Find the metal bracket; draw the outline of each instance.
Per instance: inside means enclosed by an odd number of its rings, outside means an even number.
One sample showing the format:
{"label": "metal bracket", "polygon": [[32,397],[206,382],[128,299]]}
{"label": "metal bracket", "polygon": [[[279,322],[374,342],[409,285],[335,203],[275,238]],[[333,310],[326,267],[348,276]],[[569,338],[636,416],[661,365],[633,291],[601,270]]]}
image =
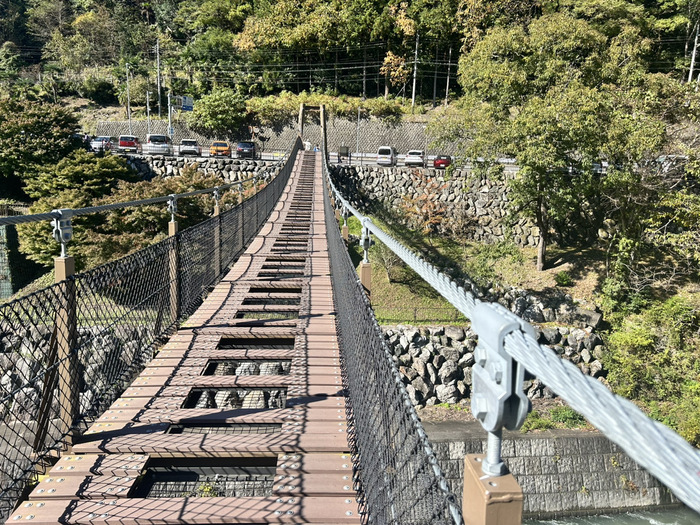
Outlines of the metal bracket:
{"label": "metal bracket", "polygon": [[362,222],[363,229],[362,230],[362,235],[360,243],[364,251],[363,263],[370,263],[368,255],[371,244],[371,236],[369,228],[366,224],[371,224],[372,221],[368,218],[364,218]]}
{"label": "metal bracket", "polygon": [[483,469],[486,474],[496,476],[505,474],[506,470],[500,459],[500,434],[503,427],[510,430],[515,430],[521,427],[532,406],[522,388],[525,369],[523,365],[513,360],[504,350],[504,339],[510,332],[521,331],[535,338],[535,332],[533,327],[497,303],[477,302],[472,315],[472,327],[479,337],[475,355],[476,362],[472,369],[473,389],[471,404],[472,412],[486,430],[497,437],[497,442],[489,438],[489,444],[497,448],[497,454],[489,454],[488,460],[484,462]]}
{"label": "metal bracket", "polygon": [[214,188],[213,195],[216,205],[217,206],[219,205],[220,195],[220,190],[218,186]]}
{"label": "metal bracket", "polygon": [[73,233],[72,221],[73,211],[72,209],[56,209],[51,211],[54,213],[58,213],[61,217],[52,219],[53,235],[54,239],[61,244],[61,257],[63,258],[67,257],[67,243],[72,239]]}
{"label": "metal bracket", "polygon": [[176,194],[173,194],[169,195],[169,199],[167,207],[168,211],[171,215],[171,222],[175,222],[176,220],[177,208],[177,198]]}

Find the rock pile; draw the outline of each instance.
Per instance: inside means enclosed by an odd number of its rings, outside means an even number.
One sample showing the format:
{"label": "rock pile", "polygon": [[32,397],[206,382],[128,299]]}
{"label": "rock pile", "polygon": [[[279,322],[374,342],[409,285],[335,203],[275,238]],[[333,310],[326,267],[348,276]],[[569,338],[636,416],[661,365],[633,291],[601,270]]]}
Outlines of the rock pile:
{"label": "rock pile", "polygon": [[[391,327],[383,327],[383,333],[413,404],[421,407],[444,403],[460,403],[470,398],[472,382],[472,367],[475,361],[474,352],[477,342],[476,334],[469,328],[448,327],[415,327],[400,325]],[[538,342],[551,346],[562,358],[575,364],[585,373],[605,383],[605,369],[602,361],[605,351],[601,337],[587,329],[562,327],[537,329]],[[524,390],[530,399],[552,398],[556,395],[538,379],[526,376]]]}

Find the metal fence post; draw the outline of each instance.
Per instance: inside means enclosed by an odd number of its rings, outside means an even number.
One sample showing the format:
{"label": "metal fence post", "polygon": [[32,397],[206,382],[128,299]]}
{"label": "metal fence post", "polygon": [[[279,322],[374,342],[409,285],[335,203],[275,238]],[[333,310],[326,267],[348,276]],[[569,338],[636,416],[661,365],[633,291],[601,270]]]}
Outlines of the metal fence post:
{"label": "metal fence post", "polygon": [[522,425],[530,408],[530,402],[522,390],[525,369],[505,352],[504,341],[507,334],[518,331],[534,336],[532,327],[500,305],[477,302],[472,313],[472,328],[480,338],[475,353],[475,363],[472,369],[473,387],[471,402],[472,412],[488,433],[486,455],[466,455],[465,460],[463,508],[469,508],[470,512],[464,515],[465,525],[520,525],[522,520],[523,498],[522,490],[513,476],[509,472],[501,457],[502,429],[516,430]]}
{"label": "metal fence post", "polygon": [[177,207],[177,197],[173,194],[168,202],[168,210],[171,214],[171,220],[168,224],[168,234],[173,240],[169,261],[170,293],[170,308],[171,318],[174,323],[178,321],[180,310],[180,299],[179,295],[180,289],[179,285],[180,275],[179,267],[178,226],[176,219]]}
{"label": "metal fence post", "polygon": [[53,210],[62,216],[52,221],[54,238],[61,244],[61,256],[55,259],[55,283],[62,283],[61,288],[62,295],[57,306],[55,324],[47,360],[47,368],[49,372],[45,380],[42,399],[37,417],[37,430],[34,443],[34,451],[43,450],[51,415],[54,391],[58,386],[60,431],[65,437],[66,449],[72,446],[72,429],[74,421],[78,414],[79,401],[78,374],[78,362],[76,349],[77,326],[76,283],[71,277],[75,274],[75,259],[67,255],[67,244],[72,238],[71,210]]}
{"label": "metal fence post", "polygon": [[[362,261],[360,269],[360,280],[368,296],[371,294],[371,264],[369,260],[369,249],[371,245],[370,231],[368,227],[363,224],[363,229],[361,243],[364,253],[363,261]],[[364,219],[367,221],[370,219]]]}
{"label": "metal fence post", "polygon": [[219,198],[220,200],[220,192],[218,186],[213,193],[215,201],[213,216],[215,217],[214,226],[214,266],[217,276],[221,274],[222,269],[221,258],[221,228],[220,205]]}
{"label": "metal fence post", "polygon": [[342,237],[346,243],[348,242],[349,238],[349,230],[348,225],[349,211],[344,206],[343,211],[343,218],[344,220],[342,228]]}

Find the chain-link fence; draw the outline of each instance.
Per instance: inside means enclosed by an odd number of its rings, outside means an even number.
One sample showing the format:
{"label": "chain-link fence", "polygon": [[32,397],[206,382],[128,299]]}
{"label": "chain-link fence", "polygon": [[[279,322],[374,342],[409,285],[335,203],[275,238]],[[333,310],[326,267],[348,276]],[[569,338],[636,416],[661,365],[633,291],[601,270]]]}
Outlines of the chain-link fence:
{"label": "chain-link fence", "polygon": [[235,207],[134,254],[72,277],[60,283],[0,306],[0,519],[5,520],[27,486],[71,436],[76,435],[116,400],[151,358],[156,344],[200,305],[206,294],[241,253],[267,219],[288,181],[300,143],[298,140],[278,175],[250,198]]}
{"label": "chain-link fence", "polygon": [[349,437],[356,469],[355,487],[360,495],[360,504],[365,523],[397,523],[418,525],[463,523],[454,495],[449,489],[387,347],[339,231],[328,195],[325,194],[325,216],[328,240],[344,384],[350,395],[346,399],[349,424]]}

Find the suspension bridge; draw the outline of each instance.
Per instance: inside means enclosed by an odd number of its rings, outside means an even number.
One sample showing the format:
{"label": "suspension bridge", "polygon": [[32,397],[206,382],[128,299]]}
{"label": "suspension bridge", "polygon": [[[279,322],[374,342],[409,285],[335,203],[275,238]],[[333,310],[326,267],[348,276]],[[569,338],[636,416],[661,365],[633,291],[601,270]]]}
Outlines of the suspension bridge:
{"label": "suspension bridge", "polygon": [[[519,427],[529,407],[521,388],[525,366],[665,484],[689,507],[700,513],[700,454],[673,432],[647,418],[629,402],[614,395],[534,340],[531,326],[496,305],[482,303],[365,218],[332,183],[325,153],[302,151],[299,138],[272,179],[248,181],[257,191],[230,210],[219,209],[220,192],[243,188],[243,183],[137,202],[0,219],[0,225],[52,219],[55,237],[62,245],[55,285],[0,307],[0,344],[6,367],[2,385],[3,430],[0,436],[0,510],[8,522],[87,524],[256,523],[390,523],[399,524],[520,523],[523,495],[500,459],[501,430]],[[359,277],[348,256],[337,218],[352,214],[361,219],[365,252],[374,234],[468,317],[480,337],[471,407],[489,435],[486,455],[465,457],[465,494],[455,495],[450,491],[381,336],[361,281],[367,278],[367,257]],[[168,239],[128,257],[76,275],[69,254],[73,216],[128,206],[167,203],[172,215]],[[179,233],[176,220],[177,200],[209,192],[215,197],[214,217]]]}

